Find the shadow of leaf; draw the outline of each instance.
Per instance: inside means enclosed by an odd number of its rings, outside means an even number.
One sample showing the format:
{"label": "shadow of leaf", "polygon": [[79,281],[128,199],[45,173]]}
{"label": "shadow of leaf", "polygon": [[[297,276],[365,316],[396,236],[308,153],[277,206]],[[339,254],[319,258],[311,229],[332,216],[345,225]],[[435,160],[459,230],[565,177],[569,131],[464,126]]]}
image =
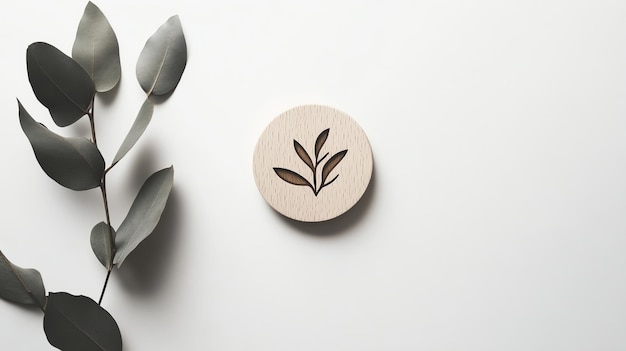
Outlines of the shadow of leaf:
{"label": "shadow of leaf", "polygon": [[159,289],[173,272],[172,267],[172,261],[176,247],[180,239],[180,232],[182,216],[181,202],[179,193],[174,186],[171,193],[159,223],[151,235],[146,238],[127,258],[118,275],[123,286],[131,293],[144,296],[160,290]]}
{"label": "shadow of leaf", "polygon": [[31,315],[36,316],[42,316],[43,314],[39,306],[35,305],[28,305],[12,302],[6,300],[0,299],[0,304],[7,304],[13,306],[18,309]]}
{"label": "shadow of leaf", "polygon": [[97,100],[104,104],[102,105],[108,106],[112,105],[112,104],[119,93],[123,78],[123,73],[120,77],[120,81],[110,90],[106,92],[100,92],[96,94],[97,98]]}

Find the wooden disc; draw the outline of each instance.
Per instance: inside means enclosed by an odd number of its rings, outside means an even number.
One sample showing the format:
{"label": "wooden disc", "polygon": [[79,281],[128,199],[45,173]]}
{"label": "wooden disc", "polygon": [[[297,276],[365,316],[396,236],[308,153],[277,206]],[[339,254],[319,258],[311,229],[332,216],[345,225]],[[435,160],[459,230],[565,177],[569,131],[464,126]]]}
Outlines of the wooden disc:
{"label": "wooden disc", "polygon": [[373,167],[373,158],[370,144],[365,133],[353,119],[341,111],[329,107],[317,105],[305,105],[288,110],[274,119],[261,135],[255,149],[253,161],[255,181],[260,192],[269,205],[282,214],[295,220],[307,222],[320,222],[334,218],[346,212],[356,204],[365,192],[371,179]]}

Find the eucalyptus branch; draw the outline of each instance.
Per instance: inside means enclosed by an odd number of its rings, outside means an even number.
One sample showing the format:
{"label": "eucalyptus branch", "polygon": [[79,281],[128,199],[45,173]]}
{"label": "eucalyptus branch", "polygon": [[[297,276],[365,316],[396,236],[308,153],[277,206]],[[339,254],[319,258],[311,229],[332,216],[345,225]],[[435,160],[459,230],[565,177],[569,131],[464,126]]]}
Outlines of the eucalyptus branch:
{"label": "eucalyptus branch", "polygon": [[116,231],[112,226],[107,189],[107,174],[132,148],[146,129],[153,112],[150,96],[169,96],[178,84],[186,65],[187,55],[186,43],[178,16],[172,16],[147,40],[137,62],[137,78],[147,97],[135,121],[114,159],[108,167],[98,147],[94,109],[96,95],[113,89],[120,82],[121,70],[117,38],[107,19],[97,6],[89,2],[78,27],[71,57],[48,43],[36,42],[27,47],[26,58],[29,82],[38,100],[48,109],[55,124],[60,127],[72,125],[87,114],[89,120],[91,139],[65,137],[52,131],[34,119],[18,100],[20,125],[30,144],[43,171],[58,184],[72,190],[81,191],[100,188],[106,220],[95,225],[91,232],[90,241],[93,252],[106,269],[106,276],[98,302],[84,296],[76,296],[65,293],[46,293],[42,278],[38,271],[13,265],[0,250],[0,298],[21,304],[38,306],[44,314],[44,330],[51,345],[61,350],[122,350],[121,335],[117,323],[101,305],[114,266],[119,268],[136,247],[153,232],[160,219],[172,188],[173,180],[173,166],[155,172],[147,179],[139,190],[126,216]]}

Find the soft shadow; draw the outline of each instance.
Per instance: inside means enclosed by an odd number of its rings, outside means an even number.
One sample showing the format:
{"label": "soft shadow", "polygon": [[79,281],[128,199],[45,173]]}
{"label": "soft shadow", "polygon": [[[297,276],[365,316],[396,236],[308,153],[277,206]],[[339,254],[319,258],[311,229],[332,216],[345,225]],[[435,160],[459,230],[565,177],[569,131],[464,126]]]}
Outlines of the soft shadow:
{"label": "soft shadow", "polygon": [[157,96],[153,95],[152,94],[149,98],[151,102],[155,105],[161,104],[162,103],[169,99],[170,97],[173,93],[175,89],[174,89],[166,94]]}
{"label": "soft shadow", "polygon": [[[119,271],[119,278],[126,289],[130,292],[140,295],[158,291],[160,287],[167,278],[170,270],[173,252],[178,242],[182,215],[180,195],[176,190],[176,177],[174,173],[174,186],[158,225],[155,229],[127,258]],[[146,145],[137,150],[138,154],[133,162],[128,179],[130,180],[130,187],[137,192],[150,175],[162,168],[157,162],[156,148],[151,145]]]}
{"label": "soft shadow", "polygon": [[368,186],[364,194],[354,207],[338,217],[324,222],[301,222],[287,217],[274,210],[275,215],[287,224],[299,231],[305,234],[321,237],[327,237],[336,236],[348,231],[352,227],[358,223],[370,210],[375,197],[376,189],[376,166],[372,172],[372,177]]}
{"label": "soft shadow", "polygon": [[138,190],[149,176],[160,169],[170,166],[168,165],[165,166],[157,162],[158,156],[157,157],[158,148],[154,145],[147,143],[133,151],[137,152],[137,156],[131,160],[123,160],[120,162],[132,162],[129,178],[131,183],[130,186]]}
{"label": "soft shadow", "polygon": [[123,75],[122,75],[119,82],[110,91],[98,93],[97,94],[98,99],[106,106],[110,106],[118,95],[123,78]]}
{"label": "soft shadow", "polygon": [[33,305],[26,305],[12,302],[4,300],[3,304],[4,303],[8,304],[29,314],[35,315],[39,315],[39,317],[42,313],[42,311],[39,306]]}
{"label": "soft shadow", "polygon": [[180,239],[182,216],[181,200],[178,192],[173,188],[159,223],[151,235],[146,238],[128,257],[124,262],[117,275],[123,287],[131,293],[143,296],[159,291],[161,286],[166,282],[173,273],[172,266],[172,260]]}

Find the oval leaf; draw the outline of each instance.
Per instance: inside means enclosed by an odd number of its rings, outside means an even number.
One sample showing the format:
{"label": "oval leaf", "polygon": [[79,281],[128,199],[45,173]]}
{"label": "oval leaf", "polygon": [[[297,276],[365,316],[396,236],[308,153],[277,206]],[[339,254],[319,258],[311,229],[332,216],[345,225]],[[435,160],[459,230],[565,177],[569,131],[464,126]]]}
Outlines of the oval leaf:
{"label": "oval leaf", "polygon": [[38,42],[30,45],[27,50],[27,66],[29,81],[37,98],[49,111],[55,123],[59,126],[66,126],[76,122],[79,118],[88,113],[95,95],[95,86],[87,72],[75,61],[50,44]]}
{"label": "oval leaf", "polygon": [[178,16],[173,16],[166,21],[147,41],[139,57],[136,68],[137,78],[142,88],[148,96],[153,95],[159,96],[171,93],[176,87],[179,82],[185,68],[187,59],[187,50],[185,38],[182,29],[180,21]]}
{"label": "oval leaf", "polygon": [[89,140],[82,138],[64,138],[54,133],[33,119],[18,100],[20,125],[30,142],[38,162],[46,174],[61,185],[73,190],[85,190],[98,187],[104,172],[105,163],[103,158],[96,146]]}
{"label": "oval leaf", "polygon": [[275,167],[273,168],[275,172],[280,178],[286,182],[294,185],[303,186],[308,186],[313,188],[311,184],[303,177],[297,173],[293,171],[287,169]]}
{"label": "oval leaf", "polygon": [[335,167],[339,164],[346,154],[348,150],[343,150],[332,156],[327,162],[324,166],[322,170],[322,184],[325,184],[325,182],[328,176]]}
{"label": "oval leaf", "polygon": [[117,231],[115,243],[117,251],[114,257],[114,262],[119,268],[128,255],[147,237],[151,234],[158,223],[164,209],[173,184],[173,166],[159,171],[150,176],[144,183],[134,201],[126,217]]}
{"label": "oval leaf", "polygon": [[43,309],[45,302],[45,288],[40,273],[34,269],[27,269],[19,267],[11,263],[5,255],[0,250],[0,298],[16,303],[30,305],[38,305]]}
{"label": "oval leaf", "polygon": [[115,238],[115,230],[104,222],[100,222],[92,229],[90,239],[92,250],[100,262],[109,271],[112,267],[114,252],[114,248],[112,245],[111,236]]}
{"label": "oval leaf", "polygon": [[327,130],[322,131],[317,138],[315,144],[315,154],[316,160],[318,157],[320,152],[328,137],[329,133],[329,129],[325,129]]}
{"label": "oval leaf", "polygon": [[149,99],[146,99],[141,108],[128,134],[122,143],[117,153],[116,154],[112,164],[114,165],[120,161],[130,150],[135,144],[144,132],[151,120],[153,114],[154,106]]}
{"label": "oval leaf", "polygon": [[304,148],[294,139],[294,147],[296,152],[302,161],[303,161],[313,172],[315,167],[310,157]]}
{"label": "oval leaf", "polygon": [[96,91],[101,92],[109,91],[117,85],[121,76],[121,70],[118,40],[108,20],[97,6],[90,1],[86,6],[82,17],[80,21],[72,50],[72,56],[85,70],[91,77],[95,85]]}
{"label": "oval leaf", "polygon": [[50,344],[64,351],[122,351],[121,333],[117,324],[111,315],[94,301],[84,296],[76,296],[61,292],[62,293],[50,293],[44,315],[44,330]]}

